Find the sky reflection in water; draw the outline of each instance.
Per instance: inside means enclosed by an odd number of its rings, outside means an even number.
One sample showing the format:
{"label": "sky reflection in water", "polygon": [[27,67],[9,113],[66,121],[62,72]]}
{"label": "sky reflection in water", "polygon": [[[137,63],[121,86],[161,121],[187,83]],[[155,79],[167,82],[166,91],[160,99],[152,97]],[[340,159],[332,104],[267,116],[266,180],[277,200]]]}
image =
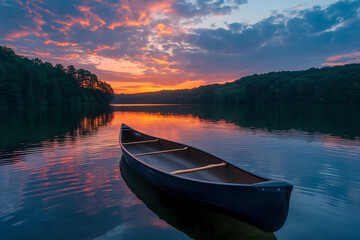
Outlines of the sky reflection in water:
{"label": "sky reflection in water", "polygon": [[350,108],[330,110],[320,106],[287,108],[183,106],[115,106],[113,110],[81,109],[19,109],[11,114],[2,109],[1,126],[2,134],[0,147],[0,239],[44,239],[144,239],[188,239],[186,231],[182,232],[168,220],[162,220],[134,195],[122,178],[119,170],[120,152],[118,141],[120,124],[124,122],[138,130],[160,137],[188,144],[200,148],[257,174],[272,178],[288,180],[295,185],[291,200],[288,220],[282,229],[274,234],[279,239],[337,239],[341,238],[356,239],[360,237],[358,226],[360,222],[360,177],[357,171],[360,167],[359,112]]}

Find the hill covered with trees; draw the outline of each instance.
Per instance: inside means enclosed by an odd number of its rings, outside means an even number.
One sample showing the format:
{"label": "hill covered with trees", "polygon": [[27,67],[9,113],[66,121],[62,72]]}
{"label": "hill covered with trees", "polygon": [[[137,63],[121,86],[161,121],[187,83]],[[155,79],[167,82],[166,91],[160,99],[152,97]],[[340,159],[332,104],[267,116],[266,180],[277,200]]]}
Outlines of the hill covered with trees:
{"label": "hill covered with trees", "polygon": [[224,84],[213,84],[191,89],[166,91],[132,94],[116,94],[113,103],[188,103],[213,104],[281,103],[360,103],[360,64],[349,64],[349,65],[330,67],[324,67],[320,69],[314,68],[302,71],[291,71],[275,72],[264,74],[248,76],[232,82]]}
{"label": "hill covered with trees", "polygon": [[114,96],[114,92],[110,85],[105,82],[98,79],[96,75],[87,70],[81,69],[77,69],[72,65],[65,68],[62,64],[57,64],[54,66],[48,62],[44,62],[38,58],[32,59],[16,54],[12,49],[4,46],[0,46],[0,104],[73,104],[75,103],[106,104],[110,103]]}

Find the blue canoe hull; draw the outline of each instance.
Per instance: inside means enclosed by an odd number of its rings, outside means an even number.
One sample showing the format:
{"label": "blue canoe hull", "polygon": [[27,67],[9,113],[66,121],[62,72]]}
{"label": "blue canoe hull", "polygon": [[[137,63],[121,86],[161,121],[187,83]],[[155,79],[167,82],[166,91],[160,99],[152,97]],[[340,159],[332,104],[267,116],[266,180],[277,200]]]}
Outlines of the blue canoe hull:
{"label": "blue canoe hull", "polygon": [[282,227],[286,220],[288,213],[291,192],[294,185],[283,181],[267,181],[262,183],[252,184],[232,184],[212,183],[185,178],[170,174],[148,165],[140,161],[129,152],[128,152],[121,143],[122,153],[127,163],[136,173],[149,182],[165,191],[180,197],[212,205],[220,208],[236,216],[249,223],[266,231],[271,232],[277,231]]}

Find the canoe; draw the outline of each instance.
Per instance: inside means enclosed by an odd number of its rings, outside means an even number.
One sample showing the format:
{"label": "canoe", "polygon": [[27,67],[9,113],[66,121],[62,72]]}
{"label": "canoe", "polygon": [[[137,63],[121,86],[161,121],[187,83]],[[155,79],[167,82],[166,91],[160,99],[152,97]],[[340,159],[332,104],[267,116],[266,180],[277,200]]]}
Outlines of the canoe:
{"label": "canoe", "polygon": [[217,240],[221,239],[232,240],[238,239],[255,240],[276,240],[274,233],[266,232],[225,213],[219,209],[210,205],[178,197],[166,192],[145,180],[130,168],[122,156],[119,166],[121,174],[126,184],[136,196],[139,199],[146,205],[146,207],[167,223],[187,235],[192,239],[196,239]]}
{"label": "canoe", "polygon": [[138,174],[146,180],[165,191],[179,197],[215,206],[265,231],[272,232],[279,230],[285,223],[288,213],[291,192],[294,185],[284,181],[272,180],[258,176],[235,166],[230,163],[203,151],[193,147],[141,133],[122,123],[119,140],[123,156],[127,164]]}

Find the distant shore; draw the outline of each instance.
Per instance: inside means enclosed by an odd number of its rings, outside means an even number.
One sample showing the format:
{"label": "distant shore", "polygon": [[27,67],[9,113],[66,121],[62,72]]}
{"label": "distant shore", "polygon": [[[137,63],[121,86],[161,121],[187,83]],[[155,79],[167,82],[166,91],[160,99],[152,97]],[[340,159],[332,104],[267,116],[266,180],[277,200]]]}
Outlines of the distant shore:
{"label": "distant shore", "polygon": [[341,104],[360,104],[360,64],[348,64],[348,65],[332,67],[314,68],[302,71],[291,71],[275,72],[244,77],[236,81],[224,84],[215,84],[202,86],[197,88],[178,90],[165,90],[157,92],[153,92],[132,94],[116,94],[111,104],[142,104],[146,103],[157,104],[234,104],[291,103]]}

